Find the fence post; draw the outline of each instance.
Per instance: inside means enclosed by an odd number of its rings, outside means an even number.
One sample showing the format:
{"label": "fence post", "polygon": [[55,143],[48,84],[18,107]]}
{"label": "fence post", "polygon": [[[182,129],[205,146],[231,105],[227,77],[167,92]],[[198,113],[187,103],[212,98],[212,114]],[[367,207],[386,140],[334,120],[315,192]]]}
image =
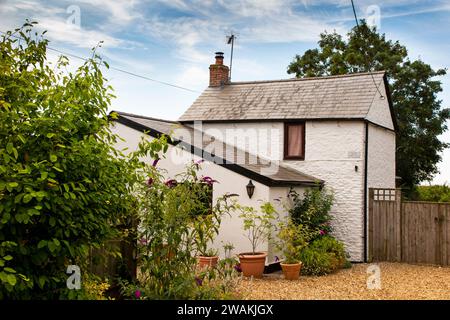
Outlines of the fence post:
{"label": "fence post", "polygon": [[369,188],[369,200],[368,204],[369,208],[369,219],[368,223],[369,225],[368,227],[369,233],[368,258],[368,262],[372,262],[373,260],[373,231],[374,225],[373,227],[374,222],[373,211],[374,191],[374,188]]}
{"label": "fence post", "polygon": [[402,225],[402,194],[401,189],[396,189],[395,196],[395,203],[396,201],[395,208],[395,224],[396,228],[395,232],[396,238],[396,259],[397,263],[402,261],[402,232],[403,234]]}

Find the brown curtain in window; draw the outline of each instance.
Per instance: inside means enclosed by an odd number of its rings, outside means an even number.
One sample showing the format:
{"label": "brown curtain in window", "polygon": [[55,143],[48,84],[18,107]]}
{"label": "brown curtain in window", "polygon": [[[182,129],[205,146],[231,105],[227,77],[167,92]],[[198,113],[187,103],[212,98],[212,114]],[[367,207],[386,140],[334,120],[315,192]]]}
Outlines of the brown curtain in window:
{"label": "brown curtain in window", "polygon": [[288,128],[288,156],[295,156],[295,157],[304,155],[303,154],[303,145],[302,141],[303,127],[302,125],[289,125]]}

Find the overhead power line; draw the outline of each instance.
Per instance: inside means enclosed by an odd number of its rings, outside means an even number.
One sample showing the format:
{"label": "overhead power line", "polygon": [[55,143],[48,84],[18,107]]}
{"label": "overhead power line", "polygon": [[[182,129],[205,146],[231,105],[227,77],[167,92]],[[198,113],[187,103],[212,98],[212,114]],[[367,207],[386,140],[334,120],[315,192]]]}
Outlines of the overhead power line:
{"label": "overhead power line", "polygon": [[[365,61],[368,66],[369,69],[368,72],[371,76],[373,82],[375,86],[375,87],[380,95],[380,98],[384,99],[384,97],[379,88],[379,86],[376,82],[372,72],[370,69],[371,69],[371,64],[367,59],[367,57],[363,54]],[[355,7],[354,2],[355,1],[351,0],[351,3],[353,11],[356,24],[358,31],[359,29],[359,24],[357,16]]]}
{"label": "overhead power line", "polygon": [[[119,68],[113,66],[109,66],[109,69],[126,74],[132,76],[164,85],[191,92],[194,93],[201,93],[200,91],[188,88],[175,84],[159,80],[146,76],[135,73]],[[88,59],[65,51],[48,46],[47,45],[47,49],[68,56],[84,61],[88,61]],[[15,39],[26,40],[21,37],[14,35],[5,33],[7,32],[1,31],[0,32],[0,33],[17,38]]]}

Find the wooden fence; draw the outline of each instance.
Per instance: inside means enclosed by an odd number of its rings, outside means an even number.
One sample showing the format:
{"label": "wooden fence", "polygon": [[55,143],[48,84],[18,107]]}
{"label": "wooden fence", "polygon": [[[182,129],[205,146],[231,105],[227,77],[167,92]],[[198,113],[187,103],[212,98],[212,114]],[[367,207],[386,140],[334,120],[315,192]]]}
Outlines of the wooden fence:
{"label": "wooden fence", "polygon": [[369,189],[369,261],[386,261],[446,265],[450,265],[450,203],[417,202],[403,201],[400,189]]}

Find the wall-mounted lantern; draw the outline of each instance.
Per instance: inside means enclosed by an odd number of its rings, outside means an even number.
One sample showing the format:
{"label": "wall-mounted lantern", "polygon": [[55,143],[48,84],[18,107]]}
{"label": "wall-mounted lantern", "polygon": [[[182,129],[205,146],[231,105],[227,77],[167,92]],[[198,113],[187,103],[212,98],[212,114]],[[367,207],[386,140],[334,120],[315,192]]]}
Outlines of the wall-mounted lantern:
{"label": "wall-mounted lantern", "polygon": [[253,184],[251,180],[248,181],[250,182],[246,185],[247,193],[250,199],[251,197],[252,199],[252,197],[254,193],[255,186]]}

